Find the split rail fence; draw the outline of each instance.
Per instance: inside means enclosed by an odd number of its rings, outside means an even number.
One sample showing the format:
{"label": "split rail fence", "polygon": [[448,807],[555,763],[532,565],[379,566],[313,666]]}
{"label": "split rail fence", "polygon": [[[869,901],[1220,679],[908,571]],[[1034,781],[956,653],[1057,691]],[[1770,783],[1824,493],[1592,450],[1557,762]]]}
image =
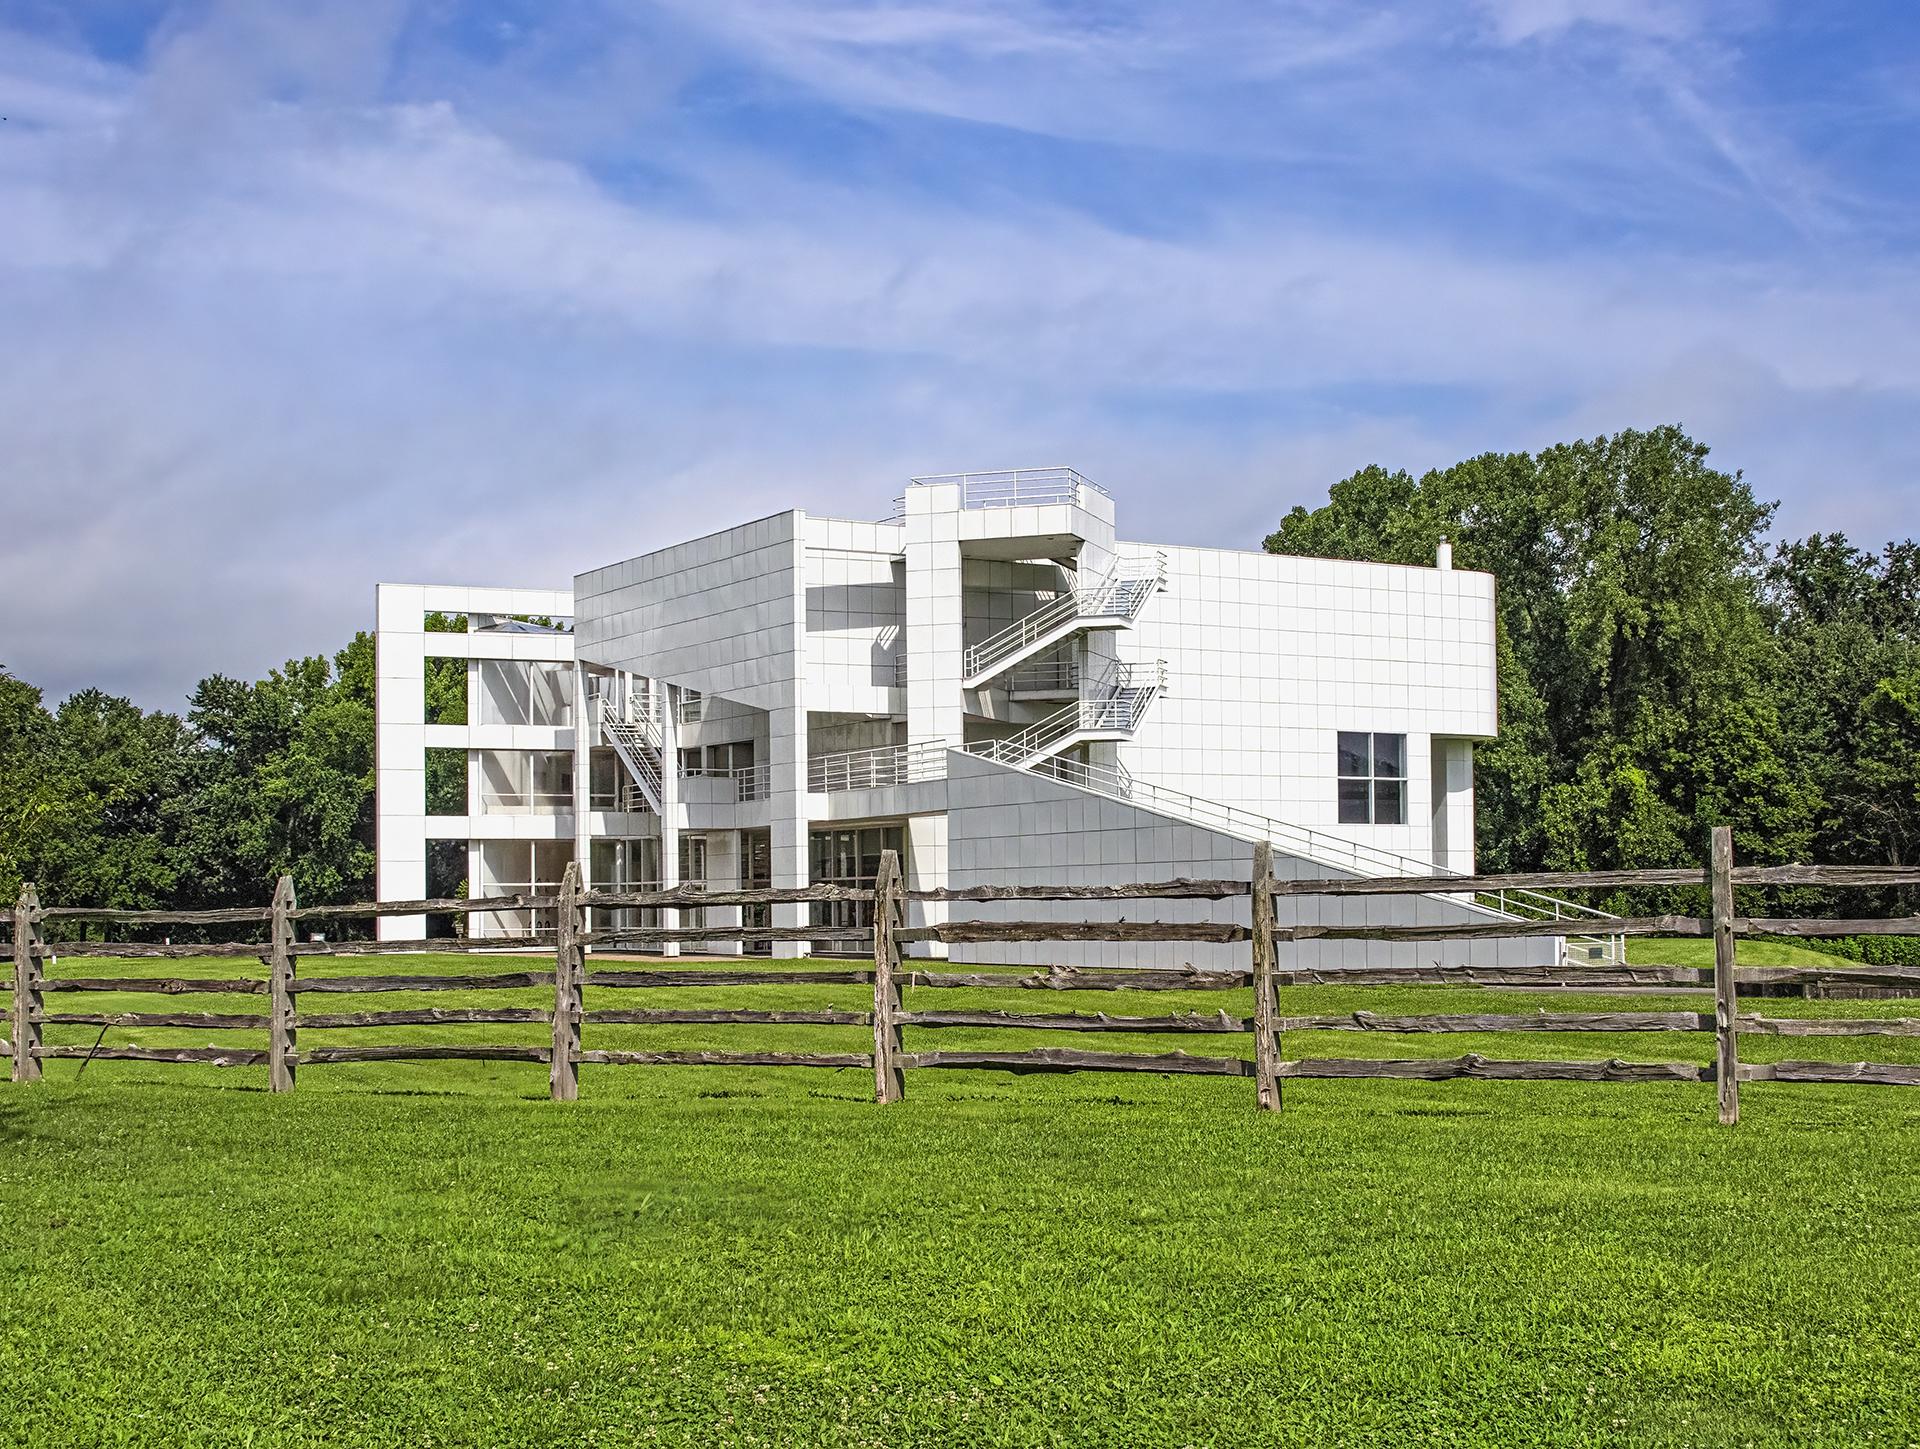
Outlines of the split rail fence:
{"label": "split rail fence", "polygon": [[[585,891],[571,866],[556,895],[299,907],[284,876],[267,908],[162,912],[43,905],[28,885],[13,912],[13,1032],[5,1046],[15,1082],[36,1080],[48,1058],[267,1066],[272,1090],[292,1090],[298,1067],[411,1060],[508,1060],[547,1063],[554,1100],[576,1099],[581,1065],[859,1068],[873,1072],[875,1101],[901,1101],[911,1070],[965,1069],[1031,1072],[1111,1071],[1253,1078],[1258,1108],[1277,1111],[1286,1078],[1716,1083],[1720,1121],[1737,1121],[1739,1084],[1750,1081],[1920,1085],[1920,1064],[1740,1061],[1741,1036],[1920,1036],[1920,1018],[1813,1019],[1741,1013],[1739,988],[1880,988],[1920,996],[1920,967],[1737,967],[1734,946],[1741,935],[1807,938],[1920,933],[1920,917],[1836,920],[1736,916],[1736,886],[1885,887],[1920,883],[1920,869],[1829,866],[1734,867],[1730,832],[1715,830],[1707,869],[1535,873],[1505,876],[1276,880],[1269,847],[1256,847],[1252,880],[1177,880],[1117,886],[1004,886],[908,891],[895,852],[885,853],[873,888],[820,885],[794,889]],[[1621,936],[1711,937],[1716,959],[1712,969],[1611,963],[1555,966],[1297,967],[1282,956],[1305,941],[1425,942],[1538,937],[1538,921],[1402,926],[1279,925],[1275,903],[1287,896],[1380,896],[1538,889],[1707,885],[1712,915],[1627,918],[1609,924]],[[634,948],[675,942],[811,940],[818,925],[591,928],[590,908],[705,909],[856,901],[871,906],[872,926],[833,933],[871,944],[871,963],[796,970],[615,964],[589,969],[587,948]],[[1711,1062],[1460,1058],[1284,1058],[1283,1035],[1293,1031],[1391,1033],[1694,1032],[1713,1036]],[[1712,989],[1714,1011],[1284,1016],[1277,988],[1295,985],[1400,986],[1413,984],[1563,990]],[[1028,973],[907,967],[901,946],[932,941],[954,944],[1053,941],[1246,943],[1248,970],[1054,968]],[[1253,1016],[907,1009],[906,988],[1113,991],[1253,990]],[[1220,900],[1250,896],[1249,926],[1228,922],[966,920],[907,927],[905,902]],[[584,1046],[582,1028],[613,1025],[870,1027],[872,1049],[858,1052],[615,1050]],[[1019,1051],[905,1049],[907,1027],[1253,1037],[1251,1057],[1050,1047]],[[870,985],[872,1010],[586,1009],[584,990],[816,985]],[[507,909],[553,910],[551,934],[510,938],[295,942],[296,925],[341,919]],[[302,975],[301,961],[372,954],[514,948],[550,950],[551,967],[445,975]],[[300,1030],[513,1023],[550,1025],[550,1045],[454,1043],[301,1047]],[[306,996],[503,989],[550,992],[551,1006],[322,1013],[303,1009]],[[52,958],[259,958],[267,975],[229,978],[46,977],[43,965]],[[45,940],[42,923],[58,919],[156,926],[264,925],[268,941],[200,944]],[[265,1032],[264,1048],[242,1049],[43,1044],[46,1025]],[[239,994],[265,997],[265,1013],[47,1011],[47,997],[86,993]]]}

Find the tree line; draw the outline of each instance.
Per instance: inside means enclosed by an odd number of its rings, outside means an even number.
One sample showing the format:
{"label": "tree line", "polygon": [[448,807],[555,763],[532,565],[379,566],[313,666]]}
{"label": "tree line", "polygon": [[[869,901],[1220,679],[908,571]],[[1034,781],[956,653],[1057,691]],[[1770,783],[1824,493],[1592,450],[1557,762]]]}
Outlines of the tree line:
{"label": "tree line", "polygon": [[[1730,824],[1744,861],[1913,864],[1920,849],[1920,548],[1911,539],[1870,551],[1835,533],[1768,544],[1774,509],[1676,426],[1516,453],[1486,455],[1420,476],[1369,466],[1333,486],[1323,507],[1293,509],[1265,543],[1272,552],[1429,565],[1441,537],[1452,540],[1456,563],[1498,578],[1499,736],[1476,749],[1479,861],[1485,870],[1628,868],[1698,864],[1709,827]],[[38,689],[0,669],[0,898],[33,879],[48,898],[127,907],[203,907],[260,902],[275,875],[290,873],[303,902],[369,898],[373,879],[373,639],[362,632],[335,655],[293,660],[261,680],[202,679],[181,716],[87,688],[50,709]],[[436,659],[428,677],[429,720],[464,720],[464,666]],[[430,758],[430,809],[462,809],[464,770]],[[1793,907],[1816,912],[1834,903],[1801,896]]]}

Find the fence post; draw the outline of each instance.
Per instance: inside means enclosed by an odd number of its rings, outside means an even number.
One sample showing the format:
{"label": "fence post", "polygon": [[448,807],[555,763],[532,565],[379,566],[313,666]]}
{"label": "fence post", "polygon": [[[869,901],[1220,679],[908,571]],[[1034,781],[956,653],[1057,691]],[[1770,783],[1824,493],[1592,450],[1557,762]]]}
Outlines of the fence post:
{"label": "fence post", "polygon": [[42,1040],[42,1025],[39,1019],[42,1009],[41,980],[44,960],[39,953],[41,939],[38,927],[40,903],[33,883],[24,883],[13,914],[13,951],[14,973],[12,1062],[11,1077],[14,1082],[39,1081],[42,1070],[37,1052]]}
{"label": "fence post", "polygon": [[1275,919],[1271,844],[1263,840],[1254,846],[1250,907],[1254,998],[1254,1061],[1258,1110],[1279,1111],[1282,1105],[1279,1066],[1280,1049],[1275,978]]}
{"label": "fence post", "polygon": [[882,853],[876,880],[873,908],[873,1053],[876,1103],[898,1102],[905,1097],[904,1040],[898,1016],[904,1007],[897,972],[901,959],[894,933],[903,913],[904,889],[897,852],[888,849]]}
{"label": "fence post", "polygon": [[584,967],[581,913],[578,901],[580,893],[580,872],[577,860],[567,865],[560,888],[556,917],[555,978],[550,1079],[550,1096],[554,1101],[572,1101],[578,1098],[578,1053],[580,1049]]}
{"label": "fence post", "polygon": [[291,1091],[295,1084],[297,1032],[295,1019],[293,925],[288,913],[295,907],[295,889],[290,875],[281,875],[277,881],[271,907],[269,978],[270,1004],[269,1085],[272,1092]]}
{"label": "fence post", "polygon": [[1717,826],[1712,829],[1710,849],[1710,875],[1713,930],[1716,1039],[1716,1074],[1720,1124],[1735,1125],[1739,1116],[1738,1083],[1736,945],[1734,929],[1733,852],[1731,827]]}

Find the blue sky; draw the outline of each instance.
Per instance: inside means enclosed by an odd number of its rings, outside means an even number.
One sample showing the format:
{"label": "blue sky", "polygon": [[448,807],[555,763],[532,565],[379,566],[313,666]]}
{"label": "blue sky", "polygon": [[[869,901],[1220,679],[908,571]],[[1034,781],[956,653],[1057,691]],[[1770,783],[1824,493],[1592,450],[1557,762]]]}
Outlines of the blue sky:
{"label": "blue sky", "polygon": [[564,584],[574,571],[781,507],[875,517],[913,473],[1069,462],[1110,487],[1135,538],[1253,547],[1287,510],[1369,462],[1420,470],[1480,453],[1677,420],[1780,505],[1781,533],[1840,529],[1873,546],[1920,523],[1920,6],[1533,0],[1409,5],[1223,0],[1174,5],[729,0],[569,3],[0,0],[0,382],[0,662],[58,695],[90,682],[169,706],[204,672],[254,673],[367,626],[376,579]]}

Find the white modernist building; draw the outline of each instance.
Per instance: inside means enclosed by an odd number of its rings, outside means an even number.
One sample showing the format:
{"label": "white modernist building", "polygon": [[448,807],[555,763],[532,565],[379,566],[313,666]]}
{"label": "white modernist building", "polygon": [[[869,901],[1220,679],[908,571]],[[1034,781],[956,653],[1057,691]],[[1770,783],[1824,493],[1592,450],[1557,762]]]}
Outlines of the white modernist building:
{"label": "white modernist building", "polygon": [[[1068,468],[916,479],[879,523],[784,512],[584,572],[569,591],[393,585],[378,588],[378,890],[385,901],[427,897],[431,856],[477,897],[554,885],[571,859],[593,885],[870,883],[884,848],[901,851],[911,888],[1247,875],[1254,841],[1269,840],[1286,877],[1470,873],[1474,862],[1473,743],[1496,732],[1494,579],[1452,567],[1444,544],[1434,567],[1403,567],[1119,541],[1112,497]],[[1475,943],[1302,943],[1298,964],[1524,963],[1616,949],[1590,911],[1542,897],[1283,897],[1282,918],[1326,924],[1445,924],[1514,914],[1548,921],[1539,937]],[[1222,966],[1245,953],[1205,944],[953,946],[952,956],[980,961]],[[810,949],[836,950],[835,930],[865,924],[862,907],[773,906],[774,924],[819,927]],[[1246,901],[1155,903],[1168,918],[1244,920]],[[971,908],[977,916],[1097,913],[1078,902]],[[541,923],[507,912],[474,918],[474,930],[518,935]],[[423,918],[390,917],[390,939],[424,935]],[[944,906],[914,905],[915,922],[941,919]]]}

